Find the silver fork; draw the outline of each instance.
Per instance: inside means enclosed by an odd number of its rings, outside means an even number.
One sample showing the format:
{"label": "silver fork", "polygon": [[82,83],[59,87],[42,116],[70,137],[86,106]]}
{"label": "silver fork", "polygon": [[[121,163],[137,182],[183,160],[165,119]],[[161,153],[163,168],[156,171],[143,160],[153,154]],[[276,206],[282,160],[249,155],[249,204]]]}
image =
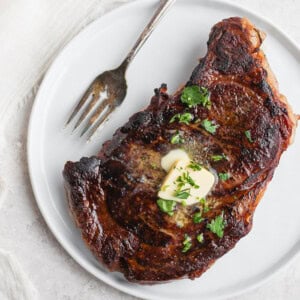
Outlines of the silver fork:
{"label": "silver fork", "polygon": [[[74,130],[89,116],[87,123],[80,135],[81,136],[88,132],[88,140],[92,137],[101,124],[105,122],[110,114],[122,103],[126,95],[127,89],[127,85],[125,75],[127,69],[129,65],[155,28],[158,23],[167,11],[176,0],[161,0],[158,8],[148,24],[146,26],[129,53],[120,65],[120,66],[115,69],[106,71],[96,77],[90,85],[77,105],[66,123],[67,126],[81,110],[86,102],[88,102],[86,107],[82,112],[75,125]],[[105,93],[106,91],[107,97],[101,101],[100,93]]]}

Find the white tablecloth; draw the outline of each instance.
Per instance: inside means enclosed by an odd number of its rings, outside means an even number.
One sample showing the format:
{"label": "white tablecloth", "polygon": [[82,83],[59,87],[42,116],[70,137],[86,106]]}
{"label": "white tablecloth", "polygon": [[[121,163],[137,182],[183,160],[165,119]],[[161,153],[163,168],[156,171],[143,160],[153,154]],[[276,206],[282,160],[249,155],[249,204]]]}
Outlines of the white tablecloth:
{"label": "white tablecloth", "polygon": [[[61,247],[49,231],[38,210],[31,190],[26,163],[26,133],[29,115],[38,84],[47,68],[60,49],[84,26],[105,12],[127,1],[99,0],[0,0],[0,7],[0,135],[0,296],[0,300],[69,299],[86,299],[117,300],[134,298],[119,292],[96,279],[81,268]],[[269,18],[300,44],[300,1],[292,0],[231,0],[253,9]],[[266,300],[281,299],[296,300],[300,299],[300,256],[291,264],[260,288],[233,299],[240,300],[261,299]]]}

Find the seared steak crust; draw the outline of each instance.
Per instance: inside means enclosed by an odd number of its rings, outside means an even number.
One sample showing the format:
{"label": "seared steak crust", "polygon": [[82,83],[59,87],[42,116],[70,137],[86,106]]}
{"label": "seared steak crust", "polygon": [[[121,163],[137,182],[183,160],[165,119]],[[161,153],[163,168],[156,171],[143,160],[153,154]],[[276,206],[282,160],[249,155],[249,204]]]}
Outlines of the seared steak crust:
{"label": "seared steak crust", "polygon": [[[168,94],[165,84],[156,90],[149,106],[143,111],[134,114],[124,126],[118,129],[111,140],[106,142],[97,156],[89,158],[83,158],[78,162],[67,162],[64,171],[65,184],[70,209],[86,243],[93,253],[109,270],[122,272],[128,280],[143,283],[152,283],[185,277],[194,278],[199,276],[212,265],[215,260],[230,250],[251,229],[253,213],[267,186],[279,161],[281,155],[291,141],[296,121],[284,97],[279,94],[276,81],[260,48],[264,35],[246,19],[230,18],[215,25],[210,34],[207,54],[195,69],[187,85],[198,85],[208,88],[210,93],[211,109],[199,105],[194,108],[188,108],[180,101],[181,89],[173,96]],[[156,203],[158,191],[166,174],[160,165],[161,158],[171,150],[179,147],[170,143],[170,138],[178,130],[186,142],[180,147],[185,149],[194,160],[217,173],[230,173],[230,178],[225,181],[218,181],[206,200],[210,209],[205,215],[205,221],[194,225],[191,215],[200,210],[198,204],[187,207],[178,204],[174,215],[170,216],[160,210]],[[214,135],[206,131],[196,122],[187,125],[169,121],[175,114],[188,111],[193,113],[196,118],[214,120],[219,126]],[[221,213],[223,212],[226,225],[223,238],[219,238],[206,227],[209,221]],[[192,248],[185,253],[182,252],[182,244],[186,233],[192,238]],[[227,160],[213,161],[210,156],[221,153],[226,154]],[[204,233],[204,241],[201,245],[196,239],[198,233]],[[252,140],[251,142],[245,134],[249,129]]]}

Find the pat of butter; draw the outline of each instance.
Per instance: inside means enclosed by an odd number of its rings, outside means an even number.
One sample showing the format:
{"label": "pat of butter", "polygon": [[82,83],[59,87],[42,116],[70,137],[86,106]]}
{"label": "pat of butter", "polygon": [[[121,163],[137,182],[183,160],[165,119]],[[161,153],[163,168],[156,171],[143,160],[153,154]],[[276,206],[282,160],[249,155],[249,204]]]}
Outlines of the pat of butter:
{"label": "pat of butter", "polygon": [[[201,166],[201,170],[195,170],[190,167],[192,160],[184,158],[176,161],[172,166],[162,185],[161,189],[158,194],[159,197],[166,200],[173,200],[177,202],[183,203],[183,202],[187,205],[191,205],[197,203],[199,203],[200,199],[205,197],[209,192],[213,186],[215,181],[215,176],[209,171]],[[180,191],[187,191],[189,196],[185,199],[176,196],[176,191],[178,191],[179,178],[185,177],[187,175],[193,180],[194,184],[193,186],[187,182],[180,188]]]}
{"label": "pat of butter", "polygon": [[188,155],[184,150],[180,149],[174,149],[176,150],[172,150],[162,158],[161,163],[162,168],[167,172],[169,172],[169,171],[174,164],[180,160],[183,160],[190,161],[190,157]]}

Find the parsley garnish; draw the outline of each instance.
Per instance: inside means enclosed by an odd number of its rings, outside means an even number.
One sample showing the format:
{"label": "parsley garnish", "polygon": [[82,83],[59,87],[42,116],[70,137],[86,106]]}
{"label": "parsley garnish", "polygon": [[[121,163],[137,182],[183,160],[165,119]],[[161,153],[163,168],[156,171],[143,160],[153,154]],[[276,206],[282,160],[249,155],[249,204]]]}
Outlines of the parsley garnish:
{"label": "parsley garnish", "polygon": [[197,224],[197,223],[201,223],[204,219],[203,217],[202,219],[202,215],[201,212],[198,212],[194,214],[193,218],[193,222]]}
{"label": "parsley garnish", "polygon": [[209,93],[207,88],[196,86],[198,85],[195,85],[191,86],[185,87],[182,93],[181,98],[181,102],[187,105],[189,108],[194,107],[199,104],[200,104],[205,107],[210,108],[211,104],[209,97]]}
{"label": "parsley garnish", "polygon": [[175,197],[179,198],[180,199],[187,199],[190,195],[190,190],[188,187],[187,189],[181,190],[179,190],[175,191]]}
{"label": "parsley garnish", "polygon": [[201,245],[204,241],[204,236],[202,232],[200,235],[199,233],[196,237],[197,240]]}
{"label": "parsley garnish", "polygon": [[202,203],[203,208],[203,212],[205,213],[209,211],[210,209],[208,206],[208,205],[205,198],[201,198],[199,201],[201,205]]}
{"label": "parsley garnish", "polygon": [[180,144],[184,143],[184,139],[180,136],[179,131],[176,131],[176,134],[172,136],[170,141],[172,145],[173,144]]}
{"label": "parsley garnish", "polygon": [[211,158],[214,162],[217,162],[224,159],[228,159],[227,158],[224,154],[220,155],[212,155]]}
{"label": "parsley garnish", "polygon": [[245,135],[247,139],[250,143],[253,143],[253,140],[252,139],[250,130],[248,130],[244,132]]}
{"label": "parsley garnish", "polygon": [[225,181],[229,179],[230,177],[231,176],[227,173],[219,173],[218,175],[220,179],[220,180]]}
{"label": "parsley garnish", "polygon": [[188,165],[188,169],[189,168],[195,171],[200,171],[202,168],[203,167],[199,164],[193,161],[190,161],[192,162]]}
{"label": "parsley garnish", "polygon": [[188,251],[190,249],[192,245],[191,241],[191,237],[186,234],[184,236],[183,247],[182,252],[184,253]]}
{"label": "parsley garnish", "polygon": [[187,206],[187,204],[186,200],[182,200],[181,202],[182,206]]}
{"label": "parsley garnish", "polygon": [[188,113],[179,114],[179,113],[174,115],[171,119],[169,123],[172,123],[177,120],[180,122],[178,123],[183,123],[187,125],[189,125],[192,120],[193,120],[194,116],[190,113],[186,112]]}
{"label": "parsley garnish", "polygon": [[[176,180],[177,185],[177,189],[175,192],[174,196],[180,199],[186,199],[191,195],[190,192],[191,188],[187,188],[183,189],[182,188],[187,184],[196,189],[200,188],[199,187],[191,177],[190,178],[189,172],[183,172]],[[184,205],[185,206],[187,204],[186,201],[182,201],[182,205]]]}
{"label": "parsley garnish", "polygon": [[180,188],[184,186],[186,184],[188,184],[196,189],[200,188],[199,187],[191,177],[189,174],[189,172],[183,172],[182,175],[177,178],[176,181],[177,182],[179,183],[178,186]]}
{"label": "parsley garnish", "polygon": [[224,234],[225,222],[223,215],[223,211],[221,214],[222,215],[217,216],[215,219],[211,220],[211,222],[207,224],[207,228],[212,232],[216,234],[219,238],[222,238]]}
{"label": "parsley garnish", "polygon": [[215,134],[216,130],[219,126],[220,125],[217,125],[213,124],[213,122],[207,119],[204,119],[201,123],[202,127],[208,132],[212,134]]}
{"label": "parsley garnish", "polygon": [[174,213],[175,208],[176,204],[176,202],[172,200],[158,199],[157,202],[158,207],[159,205],[160,210],[166,213],[170,216],[172,216]]}
{"label": "parsley garnish", "polygon": [[179,112],[178,114],[176,114],[170,119],[169,123],[172,123],[176,121],[177,118],[178,120],[180,116]]}

